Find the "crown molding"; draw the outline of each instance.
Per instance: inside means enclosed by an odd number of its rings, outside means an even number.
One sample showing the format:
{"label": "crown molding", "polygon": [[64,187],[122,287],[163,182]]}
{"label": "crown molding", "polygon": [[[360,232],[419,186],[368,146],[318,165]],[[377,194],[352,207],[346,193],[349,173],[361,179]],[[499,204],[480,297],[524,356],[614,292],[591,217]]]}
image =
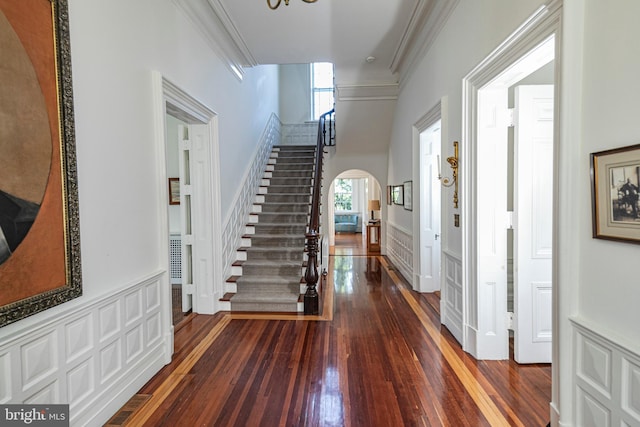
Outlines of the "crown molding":
{"label": "crown molding", "polygon": [[227,66],[238,79],[242,80],[245,72],[243,68],[256,66],[257,63],[220,0],[172,0],[182,10],[204,36],[206,40],[215,51],[221,55]]}
{"label": "crown molding", "polygon": [[449,17],[457,5],[460,0],[419,0],[414,10],[407,27],[402,37],[390,66],[391,72],[400,74],[400,85],[411,75],[417,63],[418,58],[422,57],[431,46],[444,26]]}
{"label": "crown molding", "polygon": [[397,100],[399,89],[398,83],[385,83],[383,84],[341,85],[341,84],[336,85],[337,101],[343,101],[376,100]]}

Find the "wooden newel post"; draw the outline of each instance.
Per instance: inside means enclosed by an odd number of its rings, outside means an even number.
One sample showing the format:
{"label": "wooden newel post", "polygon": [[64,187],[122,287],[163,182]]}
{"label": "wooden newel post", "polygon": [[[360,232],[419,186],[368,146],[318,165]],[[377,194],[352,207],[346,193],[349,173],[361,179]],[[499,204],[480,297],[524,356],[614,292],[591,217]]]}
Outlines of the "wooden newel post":
{"label": "wooden newel post", "polygon": [[316,286],[319,278],[317,266],[318,240],[318,236],[315,231],[312,230],[305,235],[307,240],[306,244],[308,253],[308,260],[305,275],[305,280],[307,285],[307,289],[304,298],[304,314],[316,315],[319,314],[319,298]]}

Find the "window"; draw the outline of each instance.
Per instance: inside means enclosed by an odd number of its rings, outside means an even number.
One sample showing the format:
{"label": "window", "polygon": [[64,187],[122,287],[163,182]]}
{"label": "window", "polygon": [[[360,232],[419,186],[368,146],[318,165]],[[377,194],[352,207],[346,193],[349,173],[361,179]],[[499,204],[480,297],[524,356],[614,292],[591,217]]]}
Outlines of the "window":
{"label": "window", "polygon": [[312,115],[314,120],[318,120],[321,115],[333,109],[334,105],[334,87],[333,64],[329,63],[311,63],[311,70],[312,102]]}
{"label": "window", "polygon": [[334,186],[334,196],[335,210],[340,211],[351,211],[353,206],[353,179],[340,179],[336,179]]}

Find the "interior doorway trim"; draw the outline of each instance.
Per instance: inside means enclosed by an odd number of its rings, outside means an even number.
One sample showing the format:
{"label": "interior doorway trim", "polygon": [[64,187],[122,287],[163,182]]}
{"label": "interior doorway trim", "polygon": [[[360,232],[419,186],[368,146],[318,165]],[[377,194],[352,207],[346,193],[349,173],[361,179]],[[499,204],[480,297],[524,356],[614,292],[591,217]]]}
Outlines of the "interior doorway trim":
{"label": "interior doorway trim", "polygon": [[[461,144],[461,170],[460,180],[462,243],[463,322],[463,349],[477,358],[482,358],[481,319],[480,306],[483,298],[478,291],[478,226],[477,173],[478,151],[478,92],[539,44],[555,35],[555,64],[554,141],[554,156],[553,233],[557,237],[558,197],[558,154],[560,147],[560,122],[559,107],[561,103],[560,97],[561,51],[562,41],[561,34],[562,0],[551,0],[540,8],[497,48],[463,79],[463,144]],[[558,273],[557,256],[553,257],[553,280],[555,284],[553,288],[553,347],[557,348],[559,334],[557,321]],[[558,354],[554,350],[553,357],[554,370],[553,379],[555,385],[559,379],[557,372]],[[554,237],[552,253],[558,254],[558,240]],[[557,395],[554,391],[552,408],[557,401]]]}
{"label": "interior doorway trim", "polygon": [[[448,99],[446,96],[441,99],[413,125],[412,134],[412,145],[413,169],[412,178],[414,187],[413,194],[415,206],[421,206],[421,196],[422,192],[420,174],[420,135],[439,121],[441,122],[441,141],[448,141],[446,111],[448,104]],[[420,272],[421,249],[422,246],[420,240],[421,210],[414,210],[412,226],[413,230],[413,263],[414,269],[412,277],[414,290],[419,287],[421,271]],[[441,213],[440,218],[444,220],[444,213],[441,207]],[[445,230],[446,224],[442,224],[442,229]],[[445,249],[441,242],[441,251]]]}
{"label": "interior doorway trim", "polygon": [[[152,73],[154,104],[154,114],[157,148],[157,166],[159,178],[158,190],[159,194],[158,198],[159,232],[161,268],[165,271],[169,272],[169,241],[168,194],[166,186],[167,178],[166,163],[167,165],[165,118],[168,113],[191,125],[206,127],[208,138],[205,143],[209,144],[210,154],[209,180],[211,189],[210,194],[202,194],[201,197],[206,199],[211,208],[212,222],[209,231],[213,247],[211,249],[213,255],[208,270],[211,277],[206,282],[196,283],[194,293],[194,312],[213,315],[217,310],[217,301],[222,294],[222,240],[213,238],[222,234],[220,190],[219,144],[217,134],[217,114],[209,108],[157,72]],[[167,306],[162,308],[168,315],[167,322],[171,323],[171,288],[167,286]]]}

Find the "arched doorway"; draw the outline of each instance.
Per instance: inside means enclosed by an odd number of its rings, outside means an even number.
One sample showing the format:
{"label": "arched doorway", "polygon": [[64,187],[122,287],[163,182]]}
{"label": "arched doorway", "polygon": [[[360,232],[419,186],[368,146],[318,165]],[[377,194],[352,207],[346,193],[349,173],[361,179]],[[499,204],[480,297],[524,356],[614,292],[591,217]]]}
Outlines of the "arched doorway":
{"label": "arched doorway", "polygon": [[[371,220],[380,220],[383,200],[380,184],[374,176],[363,170],[353,169],[342,172],[333,180],[329,189],[328,226],[330,253],[336,253],[352,255],[367,255],[367,226]],[[376,238],[379,245],[380,240],[379,227]]]}

